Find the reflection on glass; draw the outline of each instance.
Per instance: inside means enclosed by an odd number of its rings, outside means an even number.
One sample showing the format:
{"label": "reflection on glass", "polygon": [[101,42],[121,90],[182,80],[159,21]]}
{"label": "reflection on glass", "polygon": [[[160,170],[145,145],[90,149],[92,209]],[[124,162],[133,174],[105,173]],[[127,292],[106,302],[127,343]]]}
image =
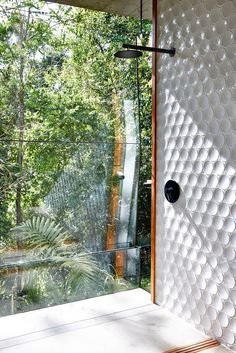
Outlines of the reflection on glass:
{"label": "reflection on glass", "polygon": [[[40,162],[40,152],[33,168],[25,163],[18,179],[11,181],[11,188],[5,190],[5,198],[8,202],[7,218],[10,222],[8,230],[2,235],[0,268],[1,274],[1,296],[5,303],[0,314],[4,315],[102,294],[115,290],[131,288],[138,283],[138,249],[129,247],[135,242],[134,223],[137,206],[137,164],[139,153],[139,145],[134,141],[124,143],[98,143],[64,144],[41,142],[36,142],[38,151],[48,145],[52,156],[67,151],[64,157],[64,166],[57,163],[48,166]],[[19,182],[21,186],[22,194],[21,202],[23,221],[19,224],[15,225],[15,197]],[[35,142],[23,142],[25,161],[30,159],[35,148]],[[12,144],[11,149],[17,148],[17,144]],[[119,158],[121,163],[115,164]],[[122,174],[118,174],[117,167]]]}

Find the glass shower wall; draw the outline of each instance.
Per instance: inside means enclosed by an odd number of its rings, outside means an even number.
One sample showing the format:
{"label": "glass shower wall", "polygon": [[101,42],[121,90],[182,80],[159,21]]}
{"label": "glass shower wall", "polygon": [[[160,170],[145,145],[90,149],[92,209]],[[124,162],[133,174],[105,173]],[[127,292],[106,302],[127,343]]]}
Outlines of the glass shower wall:
{"label": "glass shower wall", "polygon": [[[137,80],[137,62],[115,59],[114,54],[125,40],[135,41],[140,21],[99,12],[97,13],[74,7],[43,3],[39,1],[15,3],[6,0],[0,10],[4,34],[1,38],[0,77],[0,98],[1,104],[0,125],[0,297],[2,303],[0,315],[6,315],[130,288],[139,285],[140,268],[138,261],[140,250],[136,246],[138,192],[140,157],[139,112]],[[148,26],[144,33],[148,39],[150,30]]]}
{"label": "glass shower wall", "polygon": [[[24,153],[24,164],[19,176],[7,175],[10,171],[4,168],[5,188],[2,192],[2,198],[7,207],[5,213],[6,231],[1,235],[0,284],[0,294],[3,304],[0,315],[10,314],[114,292],[135,287],[139,285],[139,249],[134,247],[135,227],[134,217],[137,209],[137,194],[139,145],[135,139],[128,142],[128,137],[126,143],[75,143],[39,141],[24,142],[22,146]],[[21,210],[23,218],[21,224],[16,224],[16,197],[20,186],[21,194]],[[9,166],[18,146],[16,142],[8,144],[8,159],[5,159],[5,167]],[[119,174],[117,170],[117,152],[120,156]],[[2,141],[0,148],[4,149],[6,143]],[[52,156],[54,163],[50,162]]]}

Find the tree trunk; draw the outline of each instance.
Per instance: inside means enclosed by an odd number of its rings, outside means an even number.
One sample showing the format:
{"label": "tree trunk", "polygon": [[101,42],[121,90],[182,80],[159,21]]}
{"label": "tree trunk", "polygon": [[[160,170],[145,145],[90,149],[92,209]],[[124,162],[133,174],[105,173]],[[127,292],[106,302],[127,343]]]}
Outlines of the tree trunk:
{"label": "tree trunk", "polygon": [[[23,168],[23,161],[24,157],[23,152],[23,144],[25,128],[25,91],[24,82],[25,60],[22,53],[19,59],[19,77],[18,102],[18,115],[17,119],[18,139],[17,162],[19,170],[20,177],[18,180],[16,190],[16,226],[23,222],[22,199],[22,176],[21,176]],[[21,51],[24,46],[24,42],[26,38],[26,32],[24,28],[24,22],[22,17],[20,22],[19,41],[19,47]],[[17,241],[18,248],[20,248],[22,244],[21,243],[21,239],[18,238]]]}
{"label": "tree trunk", "polygon": [[[18,166],[20,175],[22,173],[23,163],[23,146],[25,117],[24,96],[24,85],[23,80],[24,62],[22,57],[20,60],[20,83],[18,97],[19,109],[17,125],[18,131],[18,135],[19,143],[18,141],[17,162]],[[17,184],[16,193],[16,225],[20,224],[23,220],[22,207],[21,203],[22,199],[22,179],[21,177]]]}

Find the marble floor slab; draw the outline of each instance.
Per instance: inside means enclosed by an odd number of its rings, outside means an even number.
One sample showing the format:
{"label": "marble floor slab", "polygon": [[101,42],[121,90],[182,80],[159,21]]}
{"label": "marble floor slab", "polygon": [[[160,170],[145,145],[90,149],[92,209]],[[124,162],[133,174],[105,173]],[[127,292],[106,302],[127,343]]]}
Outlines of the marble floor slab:
{"label": "marble floor slab", "polygon": [[[6,353],[127,353],[161,353],[176,347],[197,343],[208,338],[183,321],[162,308],[150,302],[150,295],[141,289],[136,289],[124,292],[43,309],[6,317],[0,318],[0,351]],[[211,353],[224,353],[229,351],[220,346],[207,351]]]}

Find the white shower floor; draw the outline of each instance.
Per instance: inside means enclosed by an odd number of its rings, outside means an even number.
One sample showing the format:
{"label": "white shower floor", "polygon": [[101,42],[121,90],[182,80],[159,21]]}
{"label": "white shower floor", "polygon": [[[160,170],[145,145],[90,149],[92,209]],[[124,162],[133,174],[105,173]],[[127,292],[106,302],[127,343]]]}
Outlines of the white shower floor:
{"label": "white shower floor", "polygon": [[[194,344],[205,340],[207,337],[193,328],[188,324],[160,307],[151,303],[149,294],[141,289],[136,289],[124,292],[48,308],[1,318],[0,323],[0,351],[7,353],[121,353],[162,353],[170,349],[181,346]],[[211,353],[224,353],[229,351],[220,346],[207,351]]]}

